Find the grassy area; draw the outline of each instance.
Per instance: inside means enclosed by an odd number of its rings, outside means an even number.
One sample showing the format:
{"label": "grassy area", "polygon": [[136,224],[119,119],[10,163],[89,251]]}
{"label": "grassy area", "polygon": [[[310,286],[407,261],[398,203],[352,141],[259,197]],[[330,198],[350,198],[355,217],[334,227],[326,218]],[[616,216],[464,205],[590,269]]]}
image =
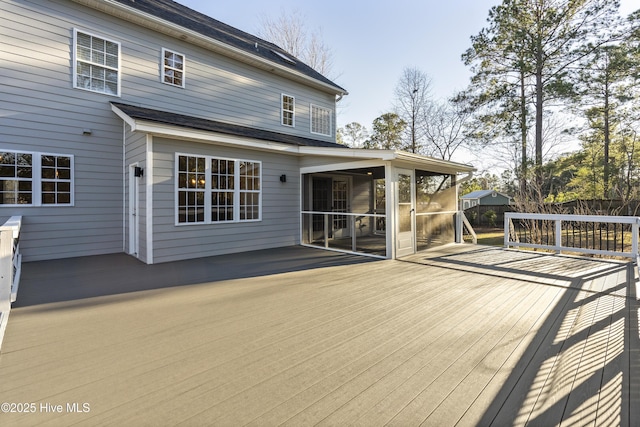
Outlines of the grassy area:
{"label": "grassy area", "polygon": [[477,228],[479,229],[474,229],[476,233],[478,239],[477,243],[482,245],[499,246],[504,246],[504,230],[499,228]]}

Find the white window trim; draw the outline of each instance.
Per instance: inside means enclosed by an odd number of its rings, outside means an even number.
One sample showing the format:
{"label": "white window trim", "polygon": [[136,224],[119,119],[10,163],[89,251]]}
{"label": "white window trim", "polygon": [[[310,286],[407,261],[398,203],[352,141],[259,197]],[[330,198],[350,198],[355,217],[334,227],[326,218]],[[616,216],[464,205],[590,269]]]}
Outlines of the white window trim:
{"label": "white window trim", "polygon": [[[310,111],[309,109],[310,117],[309,115],[310,123],[310,133],[319,135],[328,136],[332,136],[333,124],[333,111],[332,109],[313,104],[310,104]],[[329,116],[329,128],[328,133],[315,132],[313,129],[313,109],[323,110],[328,112]]]}
{"label": "white window trim", "polygon": [[[121,97],[121,81],[122,69],[121,62],[122,60],[121,43],[98,34],[76,28],[73,28],[73,62],[72,66],[73,70],[73,88],[103,95]],[[118,45],[118,52],[117,81],[117,94],[113,94],[106,92],[97,91],[82,87],[77,85],[77,65],[78,61],[77,56],[77,35],[79,32],[87,35],[105,40]],[[113,69],[113,68],[100,64],[94,64],[103,67]]]}
{"label": "white window trim", "polygon": [[[186,56],[183,54],[172,49],[165,48],[163,47],[161,52],[160,65],[160,76],[161,82],[167,85],[175,87],[185,88],[186,84]],[[164,79],[165,75],[165,65],[164,61],[165,57],[165,52],[169,52],[175,55],[180,55],[182,58],[182,62],[183,66],[182,70],[177,70],[182,72],[182,85],[177,85],[173,83],[166,82]],[[174,70],[176,70],[173,67],[167,67]]]}
{"label": "white window trim", "polygon": [[[295,97],[291,95],[285,94],[287,93],[282,93],[280,98],[281,102],[281,125],[289,127],[295,127],[295,120],[296,116],[295,111]],[[286,96],[291,98],[293,103],[292,109],[291,114],[292,112],[292,123],[291,125],[287,124],[284,123],[285,111],[289,113],[289,110],[285,110],[284,105],[284,97]]]}
{"label": "white window trim", "polygon": [[[0,149],[0,152],[4,152],[20,154],[28,154],[32,155],[32,175],[31,179],[32,185],[32,204],[0,204],[0,208],[5,207],[72,207],[75,203],[75,169],[74,156],[69,154],[41,152],[10,150]],[[66,157],[70,158],[70,203],[64,204],[56,203],[54,204],[42,203],[42,156],[53,156]]]}
{"label": "white window trim", "polygon": [[[214,225],[218,224],[243,223],[258,222],[262,221],[263,191],[263,174],[262,161],[246,159],[233,158],[210,155],[206,155],[180,152],[176,152],[174,158],[174,219],[174,226]],[[204,221],[200,222],[179,222],[179,191],[182,190],[178,187],[179,177],[179,156],[196,157],[205,158],[205,188]],[[219,221],[211,221],[211,208],[212,210],[211,196],[213,192],[211,178],[211,163],[212,159],[232,161],[235,163],[234,168],[234,203],[233,208],[234,212],[234,216],[233,220]],[[258,218],[254,219],[240,219],[240,194],[245,191],[240,190],[239,182],[240,180],[240,171],[239,162],[248,162],[260,164],[260,172],[259,176],[260,188],[258,192],[259,197]]]}

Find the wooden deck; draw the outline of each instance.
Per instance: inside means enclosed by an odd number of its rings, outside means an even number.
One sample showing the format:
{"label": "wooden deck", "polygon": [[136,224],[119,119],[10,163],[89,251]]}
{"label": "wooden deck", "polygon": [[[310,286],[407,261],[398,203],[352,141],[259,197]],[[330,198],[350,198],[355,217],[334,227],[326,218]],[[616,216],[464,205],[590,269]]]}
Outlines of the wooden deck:
{"label": "wooden deck", "polygon": [[359,425],[507,426],[511,425],[632,426],[640,425],[640,354],[636,289],[631,264],[465,245],[453,245],[398,260],[376,260],[299,247],[149,266],[121,254],[25,264],[18,302],[11,313],[0,360],[0,403],[32,404],[33,413],[0,413],[0,425],[185,425],[254,426]]}

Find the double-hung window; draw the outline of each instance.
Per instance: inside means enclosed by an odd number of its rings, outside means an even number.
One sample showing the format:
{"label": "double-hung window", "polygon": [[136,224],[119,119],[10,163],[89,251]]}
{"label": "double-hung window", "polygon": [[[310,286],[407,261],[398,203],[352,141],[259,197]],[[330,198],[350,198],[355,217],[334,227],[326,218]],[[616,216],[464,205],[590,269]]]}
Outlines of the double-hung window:
{"label": "double-hung window", "polygon": [[205,221],[205,207],[206,159],[203,157],[191,156],[179,156],[177,164],[178,170],[177,176],[178,200],[177,205],[180,223],[197,223]]}
{"label": "double-hung window", "polygon": [[32,152],[24,152],[2,151],[0,155],[0,205],[21,205],[42,206],[46,205],[63,206],[73,205],[73,156],[69,155],[51,154]]}
{"label": "double-hung window", "polygon": [[239,199],[239,213],[241,221],[257,220],[260,219],[260,208],[261,192],[260,188],[261,174],[261,167],[260,162],[238,161],[239,171],[239,189],[238,193]]}
{"label": "double-hung window", "polygon": [[74,29],[74,55],[73,59],[74,63],[73,82],[74,88],[78,88],[111,95],[120,96],[120,44],[116,42],[84,32]]}
{"label": "double-hung window", "polygon": [[179,53],[163,48],[162,51],[162,81],[167,84],[185,88],[185,56]]}
{"label": "double-hung window", "polygon": [[281,117],[281,125],[295,127],[295,98],[286,94],[282,94],[281,99],[281,108],[282,112]]}
{"label": "double-hung window", "polygon": [[211,166],[210,170],[211,180],[211,221],[216,222],[233,221],[235,217],[235,212],[234,208],[235,202],[235,190],[237,187],[235,184],[235,178],[236,162],[233,160],[212,158],[209,162]]}
{"label": "double-hung window", "polygon": [[311,104],[311,133],[324,135],[327,136],[331,136],[332,125],[331,127],[332,110]]}
{"label": "double-hung window", "polygon": [[261,162],[253,161],[184,154],[176,154],[176,201],[176,224],[210,224],[228,222],[234,222],[257,221],[261,219]]}

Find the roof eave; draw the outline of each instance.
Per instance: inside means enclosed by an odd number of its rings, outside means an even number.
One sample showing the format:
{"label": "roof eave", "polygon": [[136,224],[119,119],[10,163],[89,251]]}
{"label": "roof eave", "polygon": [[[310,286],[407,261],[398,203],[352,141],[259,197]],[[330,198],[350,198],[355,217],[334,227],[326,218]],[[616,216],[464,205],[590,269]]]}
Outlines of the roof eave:
{"label": "roof eave", "polygon": [[395,157],[397,160],[420,164],[430,168],[430,170],[453,172],[474,172],[478,170],[475,167],[471,165],[423,156],[402,151],[395,151]]}
{"label": "roof eave", "polygon": [[208,130],[201,130],[182,127],[171,124],[160,123],[145,119],[133,118],[116,106],[111,104],[112,111],[128,125],[130,126],[132,131],[142,132],[157,136],[210,143],[238,146],[263,151],[277,152],[286,154],[297,155],[299,147],[288,144],[261,140],[253,138],[230,135],[225,134]]}
{"label": "roof eave", "polygon": [[140,25],[145,27],[191,43],[235,59],[273,73],[287,77],[332,94],[339,96],[349,95],[346,90],[336,85],[332,85],[306,75],[302,73],[248,52],[184,27],[131,7],[112,0],[71,0],[75,2]]}
{"label": "roof eave", "polygon": [[401,151],[389,150],[349,148],[315,147],[300,147],[301,154],[308,154],[321,155],[335,157],[346,157],[364,159],[374,159],[386,161],[390,161],[395,160],[410,163],[415,166],[421,166],[429,169],[430,171],[448,173],[458,173],[473,172],[478,170],[471,165],[433,158]]}

